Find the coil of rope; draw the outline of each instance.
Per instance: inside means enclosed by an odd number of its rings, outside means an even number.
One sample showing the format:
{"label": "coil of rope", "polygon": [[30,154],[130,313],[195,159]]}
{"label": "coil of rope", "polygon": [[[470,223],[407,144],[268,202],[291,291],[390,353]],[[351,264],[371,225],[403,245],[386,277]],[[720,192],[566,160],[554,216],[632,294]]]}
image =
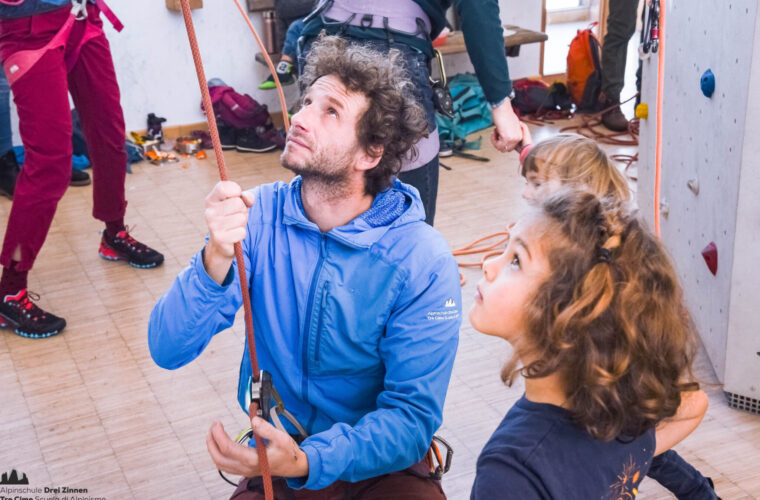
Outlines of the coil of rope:
{"label": "coil of rope", "polygon": [[[212,141],[220,177],[222,181],[228,180],[227,168],[220,141],[212,104],[192,19],[189,0],[180,0],[181,7],[198,79],[207,120]],[[253,383],[260,383],[260,372],[257,360],[252,317],[252,309],[248,287],[247,280],[239,279],[244,310],[246,337],[250,357]],[[290,127],[284,95],[281,84],[271,60],[250,20],[238,0],[234,0],[235,4],[248,25],[265,57],[276,84],[283,112],[283,119],[286,131]],[[274,500],[271,471],[269,465],[265,446],[262,438],[254,432],[253,436],[255,441],[266,500]],[[246,276],[244,260],[241,243],[237,242],[234,246],[238,274],[241,278]],[[258,401],[252,398],[249,408],[249,413],[251,417],[259,413]]]}

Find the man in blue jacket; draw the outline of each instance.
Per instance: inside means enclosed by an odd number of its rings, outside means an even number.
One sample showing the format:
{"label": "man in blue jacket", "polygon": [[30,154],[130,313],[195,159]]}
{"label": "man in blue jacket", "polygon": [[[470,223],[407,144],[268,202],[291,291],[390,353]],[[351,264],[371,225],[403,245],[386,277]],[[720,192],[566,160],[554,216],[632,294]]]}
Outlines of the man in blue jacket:
{"label": "man in blue jacket", "polygon": [[[286,422],[287,434],[256,417],[251,420],[258,434],[268,440],[267,453],[278,491],[295,490],[297,498],[311,490],[349,491],[353,498],[445,498],[439,485],[419,465],[442,419],[443,405],[456,350],[461,319],[461,294],[456,263],[444,238],[424,221],[424,211],[416,190],[392,178],[412,146],[427,130],[426,117],[414,98],[396,52],[386,55],[349,45],[337,37],[325,37],[313,46],[302,78],[303,106],[295,116],[281,160],[284,166],[298,174],[289,184],[278,182],[244,192],[233,182],[220,182],[205,200],[209,240],[154,307],[149,326],[149,346],[155,362],[173,370],[195,359],[216,334],[230,327],[241,304],[238,276],[233,265],[233,243],[242,241],[252,301],[258,360],[262,369],[271,373],[274,385],[290,411],[310,435],[297,446],[288,434],[295,434],[297,428]],[[206,444],[219,469],[245,476],[233,498],[261,498],[256,450],[232,442],[219,423],[213,424]],[[238,400],[245,411],[251,373],[247,348],[241,361]]]}

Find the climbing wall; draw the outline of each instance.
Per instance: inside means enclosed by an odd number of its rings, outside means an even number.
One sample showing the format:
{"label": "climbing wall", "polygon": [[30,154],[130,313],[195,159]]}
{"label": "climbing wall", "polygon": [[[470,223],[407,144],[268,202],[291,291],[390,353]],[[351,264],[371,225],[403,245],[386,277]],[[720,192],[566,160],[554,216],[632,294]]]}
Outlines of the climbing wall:
{"label": "climbing wall", "polygon": [[[755,0],[670,0],[666,2],[665,55],[662,120],[661,212],[660,217],[662,239],[675,261],[689,306],[718,379],[725,383],[725,391],[754,402],[756,413],[760,390],[760,268],[754,258],[760,255],[760,164],[760,98],[760,21]],[[657,54],[644,61],[642,99],[649,106],[649,116],[641,125],[640,161],[638,168],[638,202],[646,219],[654,226],[654,195],[657,71]],[[714,92],[709,97],[703,93],[701,79],[708,68],[714,74]],[[706,258],[701,254],[711,242],[717,250],[717,255],[708,251]],[[717,263],[714,274],[706,262]]]}

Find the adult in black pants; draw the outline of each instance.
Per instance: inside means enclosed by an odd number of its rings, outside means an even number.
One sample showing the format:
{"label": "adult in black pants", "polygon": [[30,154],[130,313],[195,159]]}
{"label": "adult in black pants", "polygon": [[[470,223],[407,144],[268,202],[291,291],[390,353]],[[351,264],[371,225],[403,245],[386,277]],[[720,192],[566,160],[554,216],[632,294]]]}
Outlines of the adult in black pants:
{"label": "adult in black pants", "polygon": [[491,142],[502,152],[512,151],[522,138],[519,122],[511,107],[512,84],[509,75],[497,0],[403,0],[385,0],[381,2],[365,0],[325,0],[309,15],[300,44],[299,65],[303,64],[304,57],[316,36],[323,30],[330,34],[337,34],[380,51],[399,50],[402,54],[415,86],[414,93],[427,112],[430,135],[418,143],[418,157],[405,163],[399,175],[400,180],[418,189],[426,211],[426,223],[433,225],[436,209],[439,169],[438,152],[439,146],[428,64],[433,55],[432,41],[447,24],[445,12],[453,4],[462,23],[462,29],[470,58],[487,100],[491,104],[495,127]]}

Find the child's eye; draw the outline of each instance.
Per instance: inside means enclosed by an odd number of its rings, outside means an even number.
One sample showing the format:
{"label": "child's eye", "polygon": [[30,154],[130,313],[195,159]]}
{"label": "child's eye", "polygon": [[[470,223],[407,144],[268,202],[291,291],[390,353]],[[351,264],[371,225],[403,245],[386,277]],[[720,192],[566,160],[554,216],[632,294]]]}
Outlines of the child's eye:
{"label": "child's eye", "polygon": [[302,104],[302,106],[306,106],[310,104],[311,104],[311,100],[308,98],[304,98]]}
{"label": "child's eye", "polygon": [[520,269],[520,263],[519,256],[516,254],[515,253],[511,261],[510,262],[510,266],[515,269]]}
{"label": "child's eye", "polygon": [[337,117],[338,115],[337,111],[334,108],[330,107],[332,108],[328,108],[328,110],[327,110],[329,115]]}

